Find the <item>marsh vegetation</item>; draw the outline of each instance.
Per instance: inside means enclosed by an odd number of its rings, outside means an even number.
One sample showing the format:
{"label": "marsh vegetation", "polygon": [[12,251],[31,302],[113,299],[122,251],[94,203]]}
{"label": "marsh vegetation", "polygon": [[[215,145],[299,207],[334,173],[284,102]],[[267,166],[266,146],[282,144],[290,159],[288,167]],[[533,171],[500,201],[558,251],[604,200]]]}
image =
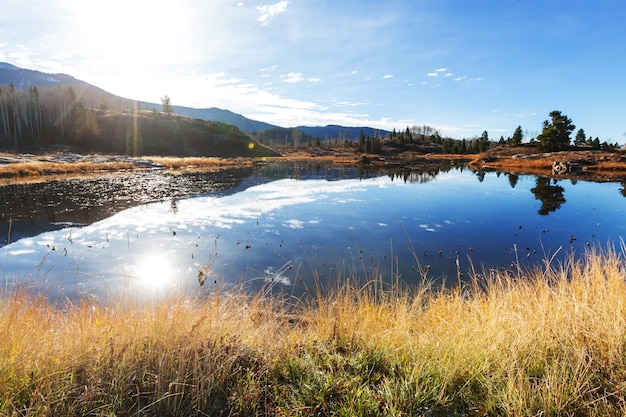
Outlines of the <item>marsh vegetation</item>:
{"label": "marsh vegetation", "polygon": [[375,275],[364,285],[354,283],[348,275],[341,285],[320,287],[315,297],[297,298],[216,291],[205,299],[172,297],[157,303],[141,303],[125,297],[112,304],[82,303],[57,306],[44,299],[34,299],[17,289],[3,293],[0,302],[0,381],[0,415],[216,415],[455,415],[562,416],[624,415],[626,304],[624,250],[589,249],[582,260],[559,263],[548,262],[534,269],[476,275],[463,287],[433,288],[426,282],[416,287],[382,283]]}

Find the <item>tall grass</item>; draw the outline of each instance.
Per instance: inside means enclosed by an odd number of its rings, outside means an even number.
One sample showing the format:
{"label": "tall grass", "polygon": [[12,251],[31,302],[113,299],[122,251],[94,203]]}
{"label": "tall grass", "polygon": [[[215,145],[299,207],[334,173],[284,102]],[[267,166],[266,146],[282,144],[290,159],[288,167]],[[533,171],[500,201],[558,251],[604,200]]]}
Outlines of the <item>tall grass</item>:
{"label": "tall grass", "polygon": [[275,297],[218,292],[203,300],[173,298],[155,303],[137,303],[127,299],[108,305],[88,303],[59,307],[17,291],[3,293],[0,310],[0,415],[128,415],[186,416],[227,415],[506,415],[510,416],[625,415],[626,271],[622,250],[590,250],[582,259],[525,271],[502,272],[488,271],[463,288],[435,289],[426,284],[420,287],[386,286],[376,281],[362,287],[349,282],[315,297],[294,302]]}
{"label": "tall grass", "polygon": [[[67,162],[57,162],[46,160],[33,160],[25,162],[18,162],[0,165],[0,178],[15,178],[44,176],[68,174],[87,174],[101,172],[113,172],[133,170],[144,170],[145,166],[137,165],[130,160],[108,161],[101,162],[89,161]],[[147,156],[143,158],[159,164],[169,169],[212,168],[231,166],[251,166],[254,161],[250,159],[238,158],[190,157],[171,157]]]}

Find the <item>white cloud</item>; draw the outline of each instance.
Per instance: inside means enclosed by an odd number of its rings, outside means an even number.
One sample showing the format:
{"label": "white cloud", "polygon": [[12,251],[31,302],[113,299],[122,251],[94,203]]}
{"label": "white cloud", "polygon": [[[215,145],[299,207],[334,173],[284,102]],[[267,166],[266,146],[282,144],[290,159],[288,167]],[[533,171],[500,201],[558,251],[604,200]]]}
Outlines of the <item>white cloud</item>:
{"label": "white cloud", "polygon": [[281,1],[275,4],[265,5],[261,5],[256,7],[260,14],[260,15],[257,19],[258,22],[260,22],[262,26],[267,26],[269,23],[269,19],[274,16],[281,13],[285,12],[290,1]]}
{"label": "white cloud", "polygon": [[[284,81],[290,83],[296,83],[304,81],[305,79],[303,74],[298,72],[289,72],[291,73],[281,75],[280,78]],[[316,77],[310,77],[312,78],[307,78],[306,81],[308,81],[312,83],[317,83],[321,82],[321,79]]]}
{"label": "white cloud", "polygon": [[389,79],[394,77],[394,75],[388,74],[389,75],[385,75],[381,78],[385,79]]}
{"label": "white cloud", "polygon": [[448,77],[454,75],[450,72],[447,72],[448,71],[449,69],[444,67],[443,68],[439,68],[435,70],[432,72],[427,73],[427,76],[430,77],[437,77],[442,73],[446,72],[445,76]]}
{"label": "white cloud", "polygon": [[286,75],[281,75],[281,77],[285,82],[292,83],[296,83],[304,80],[302,73],[291,72]]}

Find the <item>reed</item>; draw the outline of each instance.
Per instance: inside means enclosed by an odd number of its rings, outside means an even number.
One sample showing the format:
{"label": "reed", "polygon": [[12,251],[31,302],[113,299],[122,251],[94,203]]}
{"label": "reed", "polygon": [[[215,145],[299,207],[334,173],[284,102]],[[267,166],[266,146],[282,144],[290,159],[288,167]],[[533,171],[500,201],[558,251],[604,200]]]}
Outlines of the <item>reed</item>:
{"label": "reed", "polygon": [[14,178],[34,176],[65,174],[89,173],[103,171],[116,171],[133,169],[137,168],[130,162],[104,162],[100,163],[94,162],[61,162],[39,161],[34,161],[6,164],[0,166],[0,178]]}
{"label": "reed", "polygon": [[463,288],[405,287],[400,282],[390,285],[374,280],[365,285],[348,282],[310,298],[295,300],[273,296],[218,291],[203,300],[175,297],[150,304],[124,299],[108,304],[87,303],[56,306],[18,290],[4,292],[0,306],[0,415],[467,415],[550,416],[621,415],[625,414],[626,362],[626,268],[623,249],[591,249],[580,258],[556,264],[547,260],[543,267],[526,270],[482,272]]}
{"label": "reed", "polygon": [[169,169],[202,168],[222,167],[235,166],[239,167],[244,166],[250,166],[254,164],[254,159],[248,158],[230,158],[208,157],[172,157],[153,156],[145,158],[162,165]]}
{"label": "reed", "polygon": [[[33,160],[26,162],[22,162],[0,165],[0,178],[15,178],[45,176],[64,174],[82,174],[102,172],[111,172],[146,169],[145,167],[136,165],[131,160],[96,162],[92,161],[72,162],[56,162],[41,160]],[[151,161],[162,165],[166,168],[176,170],[194,168],[217,168],[231,166],[250,166],[255,162],[251,159],[239,158],[232,158],[228,159],[222,158],[198,157],[145,157]]]}

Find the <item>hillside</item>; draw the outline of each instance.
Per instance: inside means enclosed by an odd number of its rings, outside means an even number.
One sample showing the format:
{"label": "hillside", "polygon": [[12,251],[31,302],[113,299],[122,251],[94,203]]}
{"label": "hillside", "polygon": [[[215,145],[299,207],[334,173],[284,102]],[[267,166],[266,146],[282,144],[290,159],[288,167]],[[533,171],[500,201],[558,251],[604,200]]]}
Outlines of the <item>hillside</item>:
{"label": "hillside", "polygon": [[[38,71],[20,68],[8,63],[0,62],[0,85],[7,87],[12,84],[18,90],[26,91],[33,86],[42,89],[56,88],[64,90],[71,86],[84,105],[91,108],[105,107],[110,110],[121,111],[131,111],[135,109],[151,111],[151,110],[162,111],[162,104],[133,100],[117,96],[95,86],[66,74],[49,74]],[[193,118],[215,121],[230,124],[235,126],[244,132],[258,132],[280,127],[264,122],[250,119],[231,111],[214,107],[208,108],[194,108],[175,105],[176,97],[173,97],[173,113]],[[358,140],[361,130],[365,135],[376,136],[384,136],[390,132],[366,127],[347,127],[332,125],[314,127],[300,126],[296,127],[304,134],[323,139],[341,139]]]}

